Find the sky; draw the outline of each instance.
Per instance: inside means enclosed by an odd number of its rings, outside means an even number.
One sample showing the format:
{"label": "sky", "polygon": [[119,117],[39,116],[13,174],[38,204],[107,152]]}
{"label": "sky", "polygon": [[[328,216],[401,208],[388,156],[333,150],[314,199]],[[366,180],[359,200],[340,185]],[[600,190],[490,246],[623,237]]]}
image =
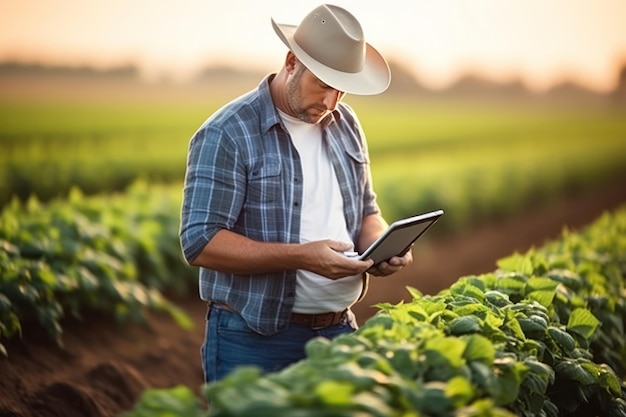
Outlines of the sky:
{"label": "sky", "polygon": [[[335,0],[330,3],[346,8],[360,20],[367,40],[389,60],[400,63],[422,83],[433,88],[443,88],[467,73],[484,76],[501,82],[520,80],[533,90],[543,90],[565,79],[599,91],[608,91],[615,86],[619,68],[626,64],[626,0]],[[130,64],[137,65],[148,79],[166,75],[182,81],[210,65],[227,65],[242,69],[277,71],[287,50],[272,30],[270,17],[281,23],[298,24],[304,16],[322,2],[307,0],[33,0],[26,1],[0,0],[0,59],[63,65],[86,65],[102,68]]]}

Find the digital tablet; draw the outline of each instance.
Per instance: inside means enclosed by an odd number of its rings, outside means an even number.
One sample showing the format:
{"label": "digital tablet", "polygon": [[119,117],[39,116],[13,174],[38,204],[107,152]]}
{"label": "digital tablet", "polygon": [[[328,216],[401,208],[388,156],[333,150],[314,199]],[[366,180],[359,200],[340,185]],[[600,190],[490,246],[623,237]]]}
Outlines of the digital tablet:
{"label": "digital tablet", "polygon": [[396,256],[402,256],[410,250],[415,241],[425,233],[443,214],[443,210],[437,210],[393,222],[385,232],[365,251],[356,257],[361,260],[373,259],[375,265]]}

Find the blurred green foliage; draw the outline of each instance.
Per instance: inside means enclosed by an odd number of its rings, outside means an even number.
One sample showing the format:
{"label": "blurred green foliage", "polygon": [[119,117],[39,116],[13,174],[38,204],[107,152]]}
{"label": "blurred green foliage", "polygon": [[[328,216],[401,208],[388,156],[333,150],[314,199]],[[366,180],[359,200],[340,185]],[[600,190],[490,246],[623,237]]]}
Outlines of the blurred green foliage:
{"label": "blurred green foliage", "polygon": [[[54,340],[61,344],[62,329],[61,321],[69,317],[80,318],[87,311],[101,311],[120,320],[143,320],[148,309],[167,311],[181,326],[190,327],[191,322],[184,312],[163,295],[187,294],[190,289],[197,286],[197,271],[183,261],[178,239],[180,192],[170,187],[149,186],[139,181],[123,194],[114,193],[86,198],[76,189],[72,190],[68,199],[55,199],[44,205],[33,197],[24,204],[14,200],[0,211],[0,340],[8,339],[21,334],[22,323],[38,322]],[[0,353],[6,353],[0,342]]]}
{"label": "blurred green foliage", "polygon": [[78,188],[87,194],[122,190],[139,178],[153,182],[180,182],[184,175],[187,144],[191,136],[206,115],[214,110],[199,105],[187,107],[179,104],[147,103],[121,104],[104,102],[100,103],[0,103],[0,205],[6,204],[14,195],[23,200],[35,194],[42,202],[67,194],[72,187]]}
{"label": "blurred green foliage", "polygon": [[454,229],[488,218],[508,218],[530,206],[540,206],[574,192],[584,191],[615,181],[626,173],[626,113],[618,108],[581,106],[560,107],[548,105],[477,103],[446,101],[435,102],[391,101],[376,108],[360,102],[355,105],[369,139],[374,183],[384,215],[392,220],[439,208],[447,209],[446,222],[440,226]]}
{"label": "blurred green foliage", "polygon": [[[441,229],[455,229],[481,219],[508,217],[529,206],[544,204],[572,192],[586,190],[614,180],[626,172],[626,121],[624,109],[598,106],[563,106],[510,103],[480,103],[447,100],[369,99],[350,97],[348,102],[357,110],[369,142],[374,183],[384,215],[389,221],[442,207],[449,213]],[[73,186],[88,194],[121,190],[138,179],[155,182],[180,184],[183,179],[188,141],[199,126],[222,102],[215,99],[215,103],[168,101],[144,102],[61,102],[53,104],[42,102],[0,103],[0,207],[15,196],[23,200],[34,194],[42,201],[67,194]]]}

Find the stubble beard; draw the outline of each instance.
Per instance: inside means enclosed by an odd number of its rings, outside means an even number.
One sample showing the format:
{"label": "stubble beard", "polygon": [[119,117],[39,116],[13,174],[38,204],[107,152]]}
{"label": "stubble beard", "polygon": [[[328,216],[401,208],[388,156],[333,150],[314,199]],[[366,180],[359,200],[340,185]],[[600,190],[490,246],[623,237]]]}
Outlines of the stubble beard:
{"label": "stubble beard", "polygon": [[307,107],[302,107],[303,97],[300,88],[300,82],[302,78],[302,75],[306,69],[303,67],[299,67],[296,72],[287,83],[287,104],[289,108],[295,116],[297,118],[306,123],[315,124],[319,122],[323,117],[321,116],[314,118],[307,112],[312,109],[318,110],[322,113],[322,109],[320,109],[314,105]]}

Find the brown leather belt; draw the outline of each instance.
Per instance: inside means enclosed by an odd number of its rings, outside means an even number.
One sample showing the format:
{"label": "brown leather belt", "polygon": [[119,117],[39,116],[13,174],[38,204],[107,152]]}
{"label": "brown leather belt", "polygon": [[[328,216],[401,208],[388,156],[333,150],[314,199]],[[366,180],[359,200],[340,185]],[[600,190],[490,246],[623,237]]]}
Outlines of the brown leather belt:
{"label": "brown leather belt", "polygon": [[346,314],[347,310],[339,312],[331,312],[314,314],[292,313],[290,319],[290,323],[294,324],[303,325],[315,330],[322,329],[341,323]]}
{"label": "brown leather belt", "polygon": [[[331,312],[314,314],[292,313],[290,319],[291,324],[303,325],[315,330],[322,329],[341,323],[344,319],[348,309],[340,312]],[[224,303],[210,302],[210,305],[230,312],[237,312],[231,307]]]}

